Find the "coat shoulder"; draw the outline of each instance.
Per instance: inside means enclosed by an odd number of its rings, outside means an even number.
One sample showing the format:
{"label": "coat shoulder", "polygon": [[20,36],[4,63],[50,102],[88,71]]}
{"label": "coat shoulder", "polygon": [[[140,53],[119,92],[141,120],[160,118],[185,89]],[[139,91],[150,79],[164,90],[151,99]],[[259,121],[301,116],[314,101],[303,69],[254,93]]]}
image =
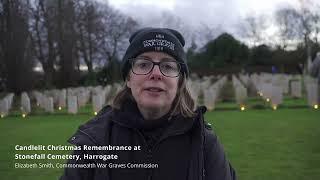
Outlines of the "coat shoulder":
{"label": "coat shoulder", "polygon": [[69,143],[77,145],[86,144],[102,144],[104,141],[105,133],[108,131],[112,117],[113,113],[113,108],[110,106],[105,106],[96,116],[85,123],[79,126],[78,130],[75,133],[68,141]]}

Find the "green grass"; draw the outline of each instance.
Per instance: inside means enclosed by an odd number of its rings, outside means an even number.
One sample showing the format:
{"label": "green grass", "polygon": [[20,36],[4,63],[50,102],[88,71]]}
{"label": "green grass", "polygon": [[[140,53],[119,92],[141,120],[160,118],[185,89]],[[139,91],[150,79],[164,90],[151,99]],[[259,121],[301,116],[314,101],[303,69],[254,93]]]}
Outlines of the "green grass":
{"label": "green grass", "polygon": [[[294,109],[295,108],[308,108],[308,103],[306,99],[304,98],[299,98],[284,97],[283,99],[283,103],[279,105],[278,109],[283,109],[290,108]],[[271,105],[270,102],[268,102],[261,97],[249,97],[245,104],[247,110],[248,109],[271,109]],[[233,101],[223,102],[218,102],[215,107],[215,109],[220,110],[235,110],[239,109],[239,105],[236,104],[234,100]]]}
{"label": "green grass", "polygon": [[239,112],[241,111],[216,111],[211,113],[207,113],[206,118],[214,127],[215,132],[218,134],[220,140],[223,144],[230,160],[237,171],[239,178],[248,180],[259,179],[288,179],[292,180],[313,179],[320,179],[320,145],[319,141],[320,135],[320,112],[312,109],[282,109],[277,111],[269,110],[254,110]]}
{"label": "green grass", "polygon": [[[42,160],[33,161],[27,160],[14,160],[14,153],[25,154],[31,154],[38,153],[35,151],[15,151],[15,145],[28,145],[32,144],[37,145],[39,144],[48,145],[52,144],[57,145],[65,145],[67,144],[66,140],[75,132],[79,125],[90,119],[90,115],[39,115],[37,116],[27,116],[26,118],[18,117],[9,117],[0,120],[0,137],[1,141],[0,146],[0,175],[1,179],[11,179],[15,180],[22,179],[26,180],[30,179],[58,179],[58,176],[61,175],[61,169],[15,169],[13,164],[17,162],[24,163],[29,163],[38,162],[45,163],[50,161]],[[66,151],[52,151],[44,153],[61,154],[70,154]],[[41,154],[45,152],[37,152]],[[63,160],[56,162],[64,162]]]}
{"label": "green grass", "polygon": [[[303,100],[289,99],[285,99],[284,105],[275,111],[268,109],[251,109],[242,112],[238,110],[214,111],[206,113],[206,119],[214,125],[214,130],[223,144],[228,157],[237,172],[239,179],[251,180],[262,179],[282,179],[299,180],[320,179],[320,128],[320,111],[306,108],[296,108],[292,109],[289,107],[299,103],[303,104]],[[13,115],[0,120],[0,179],[29,180],[58,179],[62,172],[62,169],[14,169],[14,163],[18,161],[14,159],[14,154],[19,153],[14,150],[15,145],[41,144],[46,145],[52,144],[59,145],[65,145],[68,138],[75,132],[79,125],[85,122],[92,117],[90,105],[80,110],[81,114],[77,115],[66,115],[64,110],[58,112],[51,115],[43,113],[41,110],[37,110],[31,115],[26,118],[22,118],[17,110]],[[264,102],[258,99],[251,99],[249,104],[263,104]],[[216,107],[228,107],[232,105],[231,103],[220,103]],[[62,151],[53,153],[60,154],[67,154],[70,152]],[[37,152],[22,152],[29,155]],[[33,162],[28,159],[21,162]],[[65,162],[62,160],[56,162]]]}

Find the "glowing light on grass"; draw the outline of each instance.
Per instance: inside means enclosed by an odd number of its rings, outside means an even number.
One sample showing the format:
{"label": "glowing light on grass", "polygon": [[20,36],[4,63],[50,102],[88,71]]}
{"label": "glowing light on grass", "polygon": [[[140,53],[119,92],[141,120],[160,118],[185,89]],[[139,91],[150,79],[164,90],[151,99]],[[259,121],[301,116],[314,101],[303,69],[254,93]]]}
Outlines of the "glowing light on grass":
{"label": "glowing light on grass", "polygon": [[22,117],[25,118],[26,116],[26,114],[22,114]]}
{"label": "glowing light on grass", "polygon": [[94,111],[94,115],[97,115],[99,113],[95,112]]}
{"label": "glowing light on grass", "polygon": [[317,104],[315,106],[314,104],[314,109],[318,109],[319,108]]}
{"label": "glowing light on grass", "polygon": [[269,102],[270,100],[271,99],[267,98],[266,101]]}
{"label": "glowing light on grass", "polygon": [[1,114],[1,118],[4,118],[4,114]]}
{"label": "glowing light on grass", "polygon": [[63,108],[59,107],[57,108],[60,110]]}
{"label": "glowing light on grass", "polygon": [[244,111],[245,110],[245,106],[241,106],[240,110],[241,108],[241,111]]}
{"label": "glowing light on grass", "polygon": [[273,110],[277,110],[277,106],[275,105],[272,106]]}

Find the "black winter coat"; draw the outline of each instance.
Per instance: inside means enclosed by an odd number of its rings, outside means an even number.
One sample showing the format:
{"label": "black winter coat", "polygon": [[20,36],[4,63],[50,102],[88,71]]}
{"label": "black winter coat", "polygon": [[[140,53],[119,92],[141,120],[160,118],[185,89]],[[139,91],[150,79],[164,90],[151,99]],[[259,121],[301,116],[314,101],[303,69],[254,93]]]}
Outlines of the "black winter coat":
{"label": "black winter coat", "polygon": [[[130,168],[126,167],[118,168],[66,168],[60,180],[146,180],[229,180],[236,179],[235,172],[227,160],[222,146],[219,142],[216,135],[205,124],[203,120],[203,114],[207,111],[205,107],[200,108],[196,111],[197,115],[195,118],[184,118],[181,116],[173,116],[165,129],[153,147],[150,147],[139,129],[139,125],[142,117],[136,107],[132,105],[127,105],[127,108],[120,110],[113,109],[109,106],[105,107],[96,117],[85,124],[79,127],[78,131],[69,139],[69,143],[79,146],[85,145],[96,146],[120,145],[125,146],[140,146],[142,150],[132,151],[95,151],[75,150],[72,154],[81,155],[82,160],[69,160],[67,164],[86,164],[90,163],[97,164],[101,163],[108,164],[124,164],[125,167],[128,163],[135,164],[153,164],[158,166],[155,168]],[[105,161],[97,159],[89,160],[82,157],[86,154],[114,154],[118,155],[118,159]]]}

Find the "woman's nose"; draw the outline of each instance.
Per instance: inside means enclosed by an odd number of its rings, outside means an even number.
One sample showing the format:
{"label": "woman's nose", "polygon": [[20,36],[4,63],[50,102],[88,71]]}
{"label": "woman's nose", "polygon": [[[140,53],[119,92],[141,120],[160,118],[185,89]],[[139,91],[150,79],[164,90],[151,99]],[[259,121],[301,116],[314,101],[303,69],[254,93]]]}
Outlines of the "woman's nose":
{"label": "woman's nose", "polygon": [[153,79],[158,79],[158,80],[162,79],[162,73],[161,73],[159,65],[155,65],[152,70],[151,73],[150,78]]}

